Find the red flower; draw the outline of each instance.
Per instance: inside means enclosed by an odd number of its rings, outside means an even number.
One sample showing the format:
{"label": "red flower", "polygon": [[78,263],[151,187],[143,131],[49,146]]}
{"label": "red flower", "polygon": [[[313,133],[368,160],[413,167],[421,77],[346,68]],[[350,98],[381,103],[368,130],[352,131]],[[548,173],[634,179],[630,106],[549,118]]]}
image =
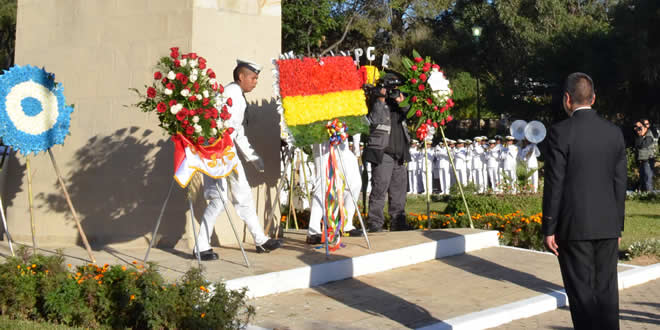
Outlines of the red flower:
{"label": "red flower", "polygon": [[162,73],[158,71],[154,73],[154,80],[160,80],[162,77]]}
{"label": "red flower", "polygon": [[210,127],[212,128],[216,128],[217,126],[217,122],[213,120],[214,121],[210,121]]}
{"label": "red flower", "polygon": [[411,100],[413,103],[417,102],[417,96],[412,96]]}
{"label": "red flower", "polygon": [[419,77],[421,81],[425,82],[427,79],[427,78],[426,74],[422,73]]}
{"label": "red flower", "polygon": [[152,87],[149,87],[147,90],[147,96],[150,98],[155,98],[156,94],[156,89]]}
{"label": "red flower", "polygon": [[185,85],[188,83],[188,77],[184,75],[181,80],[181,82],[184,86]]}
{"label": "red flower", "polygon": [[157,107],[157,111],[160,113],[164,113],[167,109],[167,105],[165,103],[161,102],[159,103],[158,103]]}
{"label": "red flower", "polygon": [[433,102],[431,98],[427,98],[426,101],[428,105],[432,105]]}
{"label": "red flower", "polygon": [[197,140],[197,143],[201,145],[202,144],[205,142],[205,138],[203,136],[199,136]]}
{"label": "red flower", "polygon": [[415,114],[417,117],[421,117],[422,116],[422,112],[421,110],[417,110]]}
{"label": "red flower", "polygon": [[446,119],[447,119],[447,123],[453,120],[453,118],[450,114]]}
{"label": "red flower", "polygon": [[449,109],[450,108],[446,105],[444,107],[443,105],[443,109],[442,107],[440,111],[442,113]]}
{"label": "red flower", "polygon": [[194,88],[196,92],[198,92],[200,88],[200,86],[198,82],[196,82],[193,84],[193,88]]}
{"label": "red flower", "polygon": [[169,82],[166,86],[167,89],[173,90],[175,89],[175,85],[174,84],[170,82],[170,84]]}
{"label": "red flower", "polygon": [[194,59],[198,59],[196,58],[198,57],[196,53],[191,53],[190,52],[189,57],[194,60]]}
{"label": "red flower", "polygon": [[170,48],[171,52],[170,56],[175,59],[179,56],[179,48],[177,47],[174,47]]}
{"label": "red flower", "polygon": [[440,70],[440,66],[436,64],[433,64],[432,67],[432,69],[435,69]]}
{"label": "red flower", "polygon": [[412,84],[416,84],[417,83],[417,79],[415,78],[413,78],[410,80]]}
{"label": "red flower", "polygon": [[196,97],[193,95],[191,95],[188,99],[188,101],[192,102],[196,101]]}
{"label": "red flower", "polygon": [[228,134],[232,134],[234,131],[233,127],[231,127],[227,129]]}
{"label": "red flower", "polygon": [[171,100],[170,99],[169,104],[170,107],[177,104],[177,101],[175,100]]}
{"label": "red flower", "polygon": [[415,57],[414,60],[416,63],[419,63],[423,61],[423,58],[419,57]]}
{"label": "red flower", "polygon": [[199,69],[202,70],[206,68],[206,62],[200,62],[198,65]]}
{"label": "red flower", "polygon": [[415,71],[419,68],[415,65],[412,65],[411,68],[411,70]]}
{"label": "red flower", "polygon": [[424,72],[428,72],[430,69],[430,67],[428,66],[424,66],[423,69]]}
{"label": "red flower", "polygon": [[186,134],[191,135],[194,133],[194,128],[192,126],[188,126],[187,128],[186,126]]}
{"label": "red flower", "polygon": [[224,87],[220,84],[217,89],[220,94],[221,92],[221,95],[224,91]]}
{"label": "red flower", "polygon": [[180,110],[176,115],[177,120],[182,121],[186,118],[186,113],[182,110]]}
{"label": "red flower", "polygon": [[182,59],[187,59],[188,58],[188,54],[185,54],[181,55]]}
{"label": "red flower", "polygon": [[437,122],[433,122],[432,124],[434,128],[438,128],[438,123]]}
{"label": "red flower", "polygon": [[425,85],[420,83],[418,86],[419,91],[424,91],[425,89]]}
{"label": "red flower", "polygon": [[433,109],[434,111],[438,111],[438,107],[436,106],[434,106]]}
{"label": "red flower", "polygon": [[205,119],[210,119],[211,115],[211,113],[207,112],[205,112],[203,116]]}
{"label": "red flower", "polygon": [[427,119],[426,123],[430,125],[432,123],[431,119]]}
{"label": "red flower", "polygon": [[210,144],[213,144],[215,142],[216,138],[214,137],[210,137],[208,140],[209,145]]}
{"label": "red flower", "polygon": [[452,100],[451,98],[447,100],[447,103],[448,107],[453,107],[455,104],[453,100],[453,98]]}
{"label": "red flower", "polygon": [[161,84],[166,84],[168,80],[166,79],[168,78],[164,77],[161,82],[163,83]]}
{"label": "red flower", "polygon": [[207,74],[209,78],[212,78],[210,79],[216,78],[216,76],[215,72],[211,69],[210,68],[207,70]]}
{"label": "red flower", "polygon": [[441,126],[445,126],[445,124],[446,124],[444,119],[442,120],[441,120],[440,124]]}
{"label": "red flower", "polygon": [[208,106],[210,102],[209,98],[203,98],[202,103],[203,106]]}
{"label": "red flower", "polygon": [[182,126],[186,126],[190,125],[190,122],[188,120],[184,120],[182,124],[184,125]]}
{"label": "red flower", "polygon": [[180,62],[178,59],[174,61],[175,68],[176,66],[177,68],[180,67]]}
{"label": "red flower", "polygon": [[228,98],[226,102],[230,107],[233,106],[233,102],[231,98]]}

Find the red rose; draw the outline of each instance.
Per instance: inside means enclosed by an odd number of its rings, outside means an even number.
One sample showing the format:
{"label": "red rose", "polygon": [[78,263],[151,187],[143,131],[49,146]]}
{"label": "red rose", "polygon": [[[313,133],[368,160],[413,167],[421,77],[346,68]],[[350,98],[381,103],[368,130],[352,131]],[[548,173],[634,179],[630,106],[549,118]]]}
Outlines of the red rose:
{"label": "red rose", "polygon": [[232,134],[234,131],[233,127],[231,127],[227,129],[228,134]]}
{"label": "red rose", "polygon": [[203,106],[208,106],[210,102],[209,98],[203,98],[202,103]]}
{"label": "red rose", "polygon": [[436,64],[433,64],[432,67],[434,69],[440,70],[440,66]]}
{"label": "red rose", "polygon": [[181,78],[181,82],[184,86],[185,85],[188,83],[188,79],[189,80],[187,76],[183,76],[182,80]]}
{"label": "red rose", "polygon": [[150,98],[155,98],[156,94],[156,89],[152,87],[149,87],[147,90],[147,96]]}
{"label": "red rose", "polygon": [[432,123],[433,127],[437,129],[438,127],[438,123],[436,122],[434,122]]}
{"label": "red rose", "polygon": [[157,111],[160,113],[164,113],[167,109],[167,107],[165,103],[161,102],[159,103],[158,103],[157,107]]}
{"label": "red rose", "polygon": [[416,63],[419,63],[423,61],[423,58],[419,57],[415,57],[414,60]]}
{"label": "red rose", "polygon": [[428,72],[430,69],[430,67],[426,66],[424,66],[423,69],[424,72]]}
{"label": "red rose", "polygon": [[183,116],[188,116],[190,113],[190,111],[186,108],[182,108],[179,113],[183,113],[185,115]]}
{"label": "red rose", "polygon": [[198,57],[196,53],[191,53],[190,52],[189,57],[194,60],[194,59],[198,59],[196,58]]}
{"label": "red rose", "polygon": [[223,105],[222,110],[222,112],[227,112],[228,114],[228,109],[226,105]]}
{"label": "red rose", "polygon": [[444,107],[443,105],[443,109],[442,107],[440,111],[442,113],[449,109],[450,108],[446,105]]}
{"label": "red rose", "polygon": [[417,79],[413,78],[410,80],[412,84],[416,84],[417,83]]}
{"label": "red rose", "polygon": [[161,82],[163,83],[161,84],[166,84],[168,81],[166,77],[164,77]]}
{"label": "red rose", "polygon": [[231,98],[228,98],[226,102],[228,106],[229,104],[230,108],[233,104],[233,102]]}
{"label": "red rose", "polygon": [[209,68],[207,71],[207,75],[208,77],[214,79],[212,78],[216,78],[215,72],[211,69]]}
{"label": "red rose", "polygon": [[184,111],[179,111],[176,115],[177,120],[182,121],[185,119],[186,115]]}
{"label": "red rose", "polygon": [[428,105],[432,105],[433,102],[431,98],[427,98],[426,101]]}
{"label": "red rose", "polygon": [[170,82],[170,84],[169,82],[166,86],[167,89],[173,90],[175,89],[175,85],[174,84]]}
{"label": "red rose", "polygon": [[160,80],[162,77],[162,73],[158,71],[154,73],[154,80]]}
{"label": "red rose", "polygon": [[438,111],[438,107],[436,106],[434,106],[433,109],[434,111]]}
{"label": "red rose", "polygon": [[426,74],[422,73],[422,75],[421,73],[419,77],[424,83],[427,79],[427,78]]}
{"label": "red rose", "polygon": [[427,119],[426,123],[430,125],[432,123],[431,119]]}
{"label": "red rose", "polygon": [[201,145],[202,144],[205,142],[205,138],[203,136],[199,136],[197,140],[197,143]]}
{"label": "red rose", "polygon": [[191,135],[194,133],[194,128],[192,126],[188,126],[187,128],[186,126],[186,134]]}
{"label": "red rose", "polygon": [[222,93],[224,92],[224,87],[221,85],[219,85],[217,89],[219,93],[223,94]]}
{"label": "red rose", "polygon": [[452,100],[451,98],[447,100],[447,104],[449,107],[453,107],[455,104],[453,100],[453,98]]}
{"label": "red rose", "polygon": [[179,51],[178,47],[174,47],[170,48],[171,52],[170,56],[175,59],[179,56]]}
{"label": "red rose", "polygon": [[415,65],[412,65],[411,68],[411,70],[415,71],[419,68]]}
{"label": "red rose", "polygon": [[425,89],[425,85],[423,84],[419,84],[418,87],[419,91],[424,91]]}
{"label": "red rose", "polygon": [[441,120],[440,124],[441,126],[445,126],[445,120],[443,120],[445,119]]}
{"label": "red rose", "polygon": [[188,99],[188,101],[192,102],[196,101],[196,97],[193,95],[191,95]]}
{"label": "red rose", "polygon": [[188,120],[184,120],[182,124],[184,125],[182,126],[186,126],[190,125],[190,122]]}
{"label": "red rose", "polygon": [[417,96],[412,96],[411,100],[413,103],[417,102]]}
{"label": "red rose", "polygon": [[446,119],[448,119],[446,121],[447,123],[453,120],[453,118],[450,114]]}
{"label": "red rose", "polygon": [[188,58],[188,54],[185,54],[181,55],[182,59],[187,59]]}
{"label": "red rose", "polygon": [[203,116],[205,119],[209,119],[211,118],[211,114],[207,112],[206,113],[205,112]]}
{"label": "red rose", "polygon": [[421,110],[417,110],[415,114],[417,117],[421,117],[422,116],[422,112]]}
{"label": "red rose", "polygon": [[211,144],[213,144],[215,141],[216,140],[215,137],[211,137],[208,139],[208,143]]}
{"label": "red rose", "polygon": [[179,48],[177,47],[173,47],[169,49],[172,51],[170,52],[178,52],[179,50]]}
{"label": "red rose", "polygon": [[170,99],[169,104],[170,107],[177,104],[177,101],[175,100],[171,100]]}
{"label": "red rose", "polygon": [[178,59],[174,61],[175,68],[176,66],[177,68],[180,67],[180,62]]}
{"label": "red rose", "polygon": [[206,68],[206,64],[205,62],[203,63],[200,62],[198,65],[199,69],[202,70]]}
{"label": "red rose", "polygon": [[193,88],[194,88],[196,92],[198,92],[200,88],[200,86],[198,82],[196,82],[193,84]]}
{"label": "red rose", "polygon": [[214,121],[210,121],[210,127],[212,128],[216,128],[217,126],[217,122],[213,120]]}

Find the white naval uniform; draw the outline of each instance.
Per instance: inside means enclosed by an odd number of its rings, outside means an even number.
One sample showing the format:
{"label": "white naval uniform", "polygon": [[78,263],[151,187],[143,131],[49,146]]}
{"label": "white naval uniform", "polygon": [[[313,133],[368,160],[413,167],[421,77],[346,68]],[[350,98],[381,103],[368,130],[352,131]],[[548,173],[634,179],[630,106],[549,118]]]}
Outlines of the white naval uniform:
{"label": "white naval uniform", "polygon": [[484,149],[482,145],[477,144],[473,146],[472,155],[472,178],[473,182],[478,188],[478,193],[483,193],[486,187],[485,178],[483,168],[483,159]]}
{"label": "white naval uniform", "polygon": [[419,183],[417,175],[418,169],[418,162],[419,152],[416,147],[411,147],[409,151],[411,158],[407,165],[408,174],[409,190],[409,194],[419,194]]}
{"label": "white naval uniform", "polygon": [[[246,178],[243,164],[239,161],[235,170],[226,179],[213,179],[204,175],[204,196],[209,202],[202,217],[202,222],[198,238],[199,251],[205,251],[211,249],[210,242],[216,220],[225,207],[220,198],[220,193],[226,201],[227,181],[231,187],[231,201],[238,215],[245,223],[253,238],[255,245],[264,244],[269,238],[264,233],[256,213],[256,206],[253,199],[252,190]],[[240,86],[231,82],[225,89],[223,96],[232,99],[233,105],[228,109],[231,117],[227,122],[228,127],[233,127],[234,131],[231,135],[233,141],[237,149],[248,162],[261,159],[250,144],[245,134],[244,120],[247,103]],[[216,183],[220,186],[221,192],[216,187]]]}
{"label": "white naval uniform", "polygon": [[444,195],[448,195],[450,191],[451,186],[450,165],[449,157],[447,152],[447,148],[439,146],[436,146],[435,153],[436,161],[438,164],[438,176],[440,183],[440,193]]}
{"label": "white naval uniform", "polygon": [[[343,200],[344,206],[346,210],[346,220],[343,230],[347,232],[355,229],[352,221],[356,211],[355,205],[348,190],[352,193],[352,198],[358,199],[362,186],[362,181],[358,161],[354,154],[350,149],[347,140],[336,146],[337,158],[339,170],[343,172],[345,170],[346,187],[344,191]],[[316,172],[315,176],[309,227],[308,228],[308,235],[313,235],[322,234],[321,225],[325,211],[325,195],[327,188],[326,170],[329,154],[329,142],[321,144],[314,144],[312,147]],[[343,183],[341,179],[335,182],[340,185]],[[341,161],[339,158],[341,153]]]}
{"label": "white naval uniform", "polygon": [[487,171],[491,189],[495,192],[499,192],[499,186],[501,182],[499,172],[499,152],[497,147],[487,149],[485,153],[486,157],[486,163]]}
{"label": "white naval uniform", "polygon": [[467,183],[467,150],[463,147],[459,147],[454,152],[454,158],[456,170],[460,184],[464,187]]}
{"label": "white naval uniform", "polygon": [[516,194],[517,178],[517,170],[516,172],[517,162],[518,148],[513,144],[502,148],[502,151],[500,155],[502,161],[503,167],[503,177],[508,177],[509,182],[512,186],[512,192]]}
{"label": "white naval uniform", "polygon": [[466,153],[466,160],[465,158],[466,169],[467,183],[474,183],[472,175],[472,162],[473,146],[471,143],[470,145],[465,147]]}
{"label": "white naval uniform", "polygon": [[537,157],[540,156],[540,152],[536,144],[529,144],[521,150],[520,155],[520,159],[526,166],[527,171],[533,171],[529,178],[529,180],[532,185],[532,192],[534,193],[538,192],[538,185],[539,181],[538,170],[538,162]]}

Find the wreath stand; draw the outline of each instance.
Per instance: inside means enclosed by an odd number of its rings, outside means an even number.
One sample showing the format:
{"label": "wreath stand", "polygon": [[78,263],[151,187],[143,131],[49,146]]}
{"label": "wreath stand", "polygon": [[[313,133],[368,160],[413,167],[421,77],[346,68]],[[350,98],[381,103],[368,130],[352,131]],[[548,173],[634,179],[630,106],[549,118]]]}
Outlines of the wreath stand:
{"label": "wreath stand", "polygon": [[[230,224],[240,248],[247,268],[251,267],[242,243],[239,237],[233,222],[232,217],[227,207],[226,199],[223,196],[222,191],[216,181],[215,183],[217,190]],[[174,178],[172,181],[155,226],[150,243],[144,258],[142,262],[147,263],[151,249],[156,239],[159,227],[174,186]],[[197,258],[199,268],[201,269],[201,260],[198,242],[198,238],[199,233],[196,228],[192,198],[190,192],[188,191],[187,197],[190,214],[192,228],[195,245],[194,249],[196,258]],[[200,231],[202,229],[200,224]]]}
{"label": "wreath stand", "polygon": [[[2,196],[0,196],[0,215],[2,218],[4,232],[8,242],[9,248],[11,252],[12,256],[15,256],[14,250],[13,248],[11,236],[8,229],[6,218],[4,210],[4,206],[2,202]],[[10,147],[7,146],[3,153],[0,157],[0,172],[6,171],[4,164],[7,156],[8,156]]]}

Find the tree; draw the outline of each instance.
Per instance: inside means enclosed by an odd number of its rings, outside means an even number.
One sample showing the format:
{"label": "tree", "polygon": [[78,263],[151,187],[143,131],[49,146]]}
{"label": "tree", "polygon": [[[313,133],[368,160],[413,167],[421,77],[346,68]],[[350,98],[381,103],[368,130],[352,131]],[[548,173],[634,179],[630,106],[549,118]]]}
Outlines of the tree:
{"label": "tree", "polygon": [[17,12],[16,0],[0,0],[0,62],[4,70],[7,69],[14,64],[15,41],[16,31],[16,10]]}
{"label": "tree", "polygon": [[298,54],[304,53],[311,56],[312,50],[318,51],[326,39],[326,33],[331,29],[337,26],[337,22],[331,15],[331,8],[334,2],[322,0],[282,0],[282,50],[287,52],[291,50]]}

